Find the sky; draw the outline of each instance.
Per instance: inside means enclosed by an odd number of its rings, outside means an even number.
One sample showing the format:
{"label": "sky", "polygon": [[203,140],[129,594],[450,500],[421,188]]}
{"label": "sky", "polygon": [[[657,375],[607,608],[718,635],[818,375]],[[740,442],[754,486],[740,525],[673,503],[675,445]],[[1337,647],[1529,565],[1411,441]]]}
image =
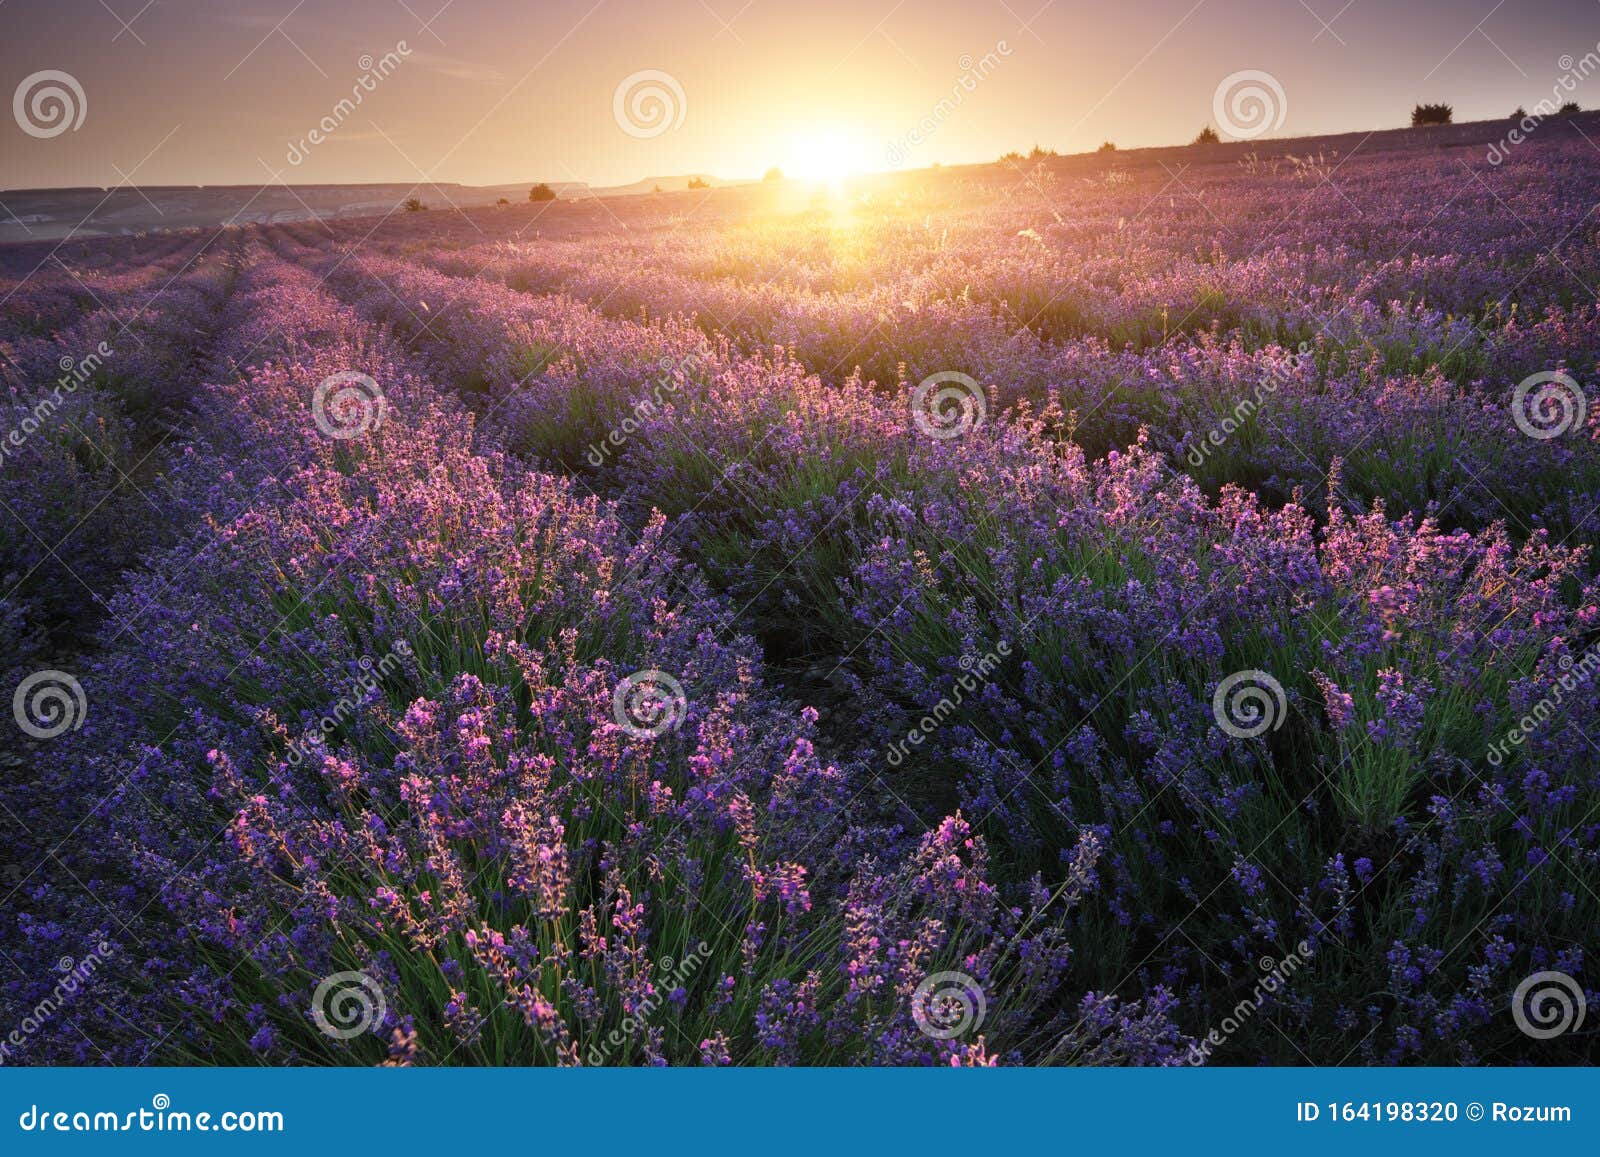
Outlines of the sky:
{"label": "sky", "polygon": [[[12,95],[12,116],[0,119],[0,187],[436,181],[479,185],[540,181],[616,185],[654,176],[703,172],[726,178],[758,176],[771,166],[882,169],[982,161],[1037,144],[1064,152],[1182,143],[1217,118],[1214,98],[1229,79],[1264,96],[1264,119],[1241,127],[1271,138],[1402,126],[1416,101],[1452,103],[1458,121],[1505,116],[1549,96],[1571,61],[1600,50],[1599,0],[790,0],[0,0],[0,89]],[[1600,106],[1600,75],[1588,76],[1571,95],[1586,107]]]}

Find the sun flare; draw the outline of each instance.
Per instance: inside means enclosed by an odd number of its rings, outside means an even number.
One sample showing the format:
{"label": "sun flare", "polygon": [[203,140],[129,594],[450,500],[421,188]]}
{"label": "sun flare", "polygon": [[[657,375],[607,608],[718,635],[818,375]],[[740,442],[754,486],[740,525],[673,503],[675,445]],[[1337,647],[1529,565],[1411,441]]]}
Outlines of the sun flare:
{"label": "sun flare", "polygon": [[836,184],[867,169],[870,158],[868,146],[858,133],[839,128],[814,129],[792,138],[782,169],[785,175],[796,179]]}

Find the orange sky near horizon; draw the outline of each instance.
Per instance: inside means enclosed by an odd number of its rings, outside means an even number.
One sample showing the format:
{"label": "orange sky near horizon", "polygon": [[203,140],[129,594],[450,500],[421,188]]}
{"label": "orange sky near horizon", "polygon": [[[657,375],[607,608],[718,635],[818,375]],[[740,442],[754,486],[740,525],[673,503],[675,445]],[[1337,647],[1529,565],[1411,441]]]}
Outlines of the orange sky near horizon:
{"label": "orange sky near horizon", "polygon": [[[137,184],[440,182],[484,184],[537,181],[623,184],[658,175],[704,172],[727,178],[756,177],[773,165],[890,169],[986,160],[1035,143],[1072,153],[1112,140],[1124,147],[1180,143],[1214,122],[1213,97],[1224,78],[1248,69],[1268,73],[1282,89],[1272,136],[1400,126],[1415,101],[1448,100],[1461,120],[1506,115],[1555,91],[1565,55],[1580,59],[1600,43],[1600,5],[1559,0],[1416,0],[1131,0],[1114,6],[1077,0],[808,0],[552,0],[538,5],[501,0],[153,0],[12,0],[0,6],[0,76],[13,94],[13,117],[1,122],[0,187]],[[27,131],[26,82],[48,69],[69,75],[81,90],[82,124],[50,135]],[[1572,98],[1600,104],[1600,80],[1586,79]]]}

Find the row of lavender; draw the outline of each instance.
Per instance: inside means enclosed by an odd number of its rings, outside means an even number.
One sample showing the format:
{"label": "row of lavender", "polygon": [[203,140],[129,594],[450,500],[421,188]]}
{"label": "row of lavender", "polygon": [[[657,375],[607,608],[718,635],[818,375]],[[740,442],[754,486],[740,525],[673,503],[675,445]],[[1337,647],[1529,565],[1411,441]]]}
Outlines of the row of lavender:
{"label": "row of lavender", "polygon": [[830,383],[857,373],[891,391],[947,370],[973,378],[989,411],[1053,401],[1075,417],[1070,436],[1095,456],[1131,443],[1141,429],[1211,493],[1231,481],[1279,502],[1300,488],[1325,512],[1329,464],[1340,457],[1345,498],[1422,512],[1435,503],[1444,523],[1479,528],[1504,518],[1520,536],[1537,527],[1592,542],[1600,493],[1600,407],[1573,410],[1571,395],[1516,388],[1537,373],[1587,380],[1600,368],[1600,311],[1586,287],[1597,279],[1580,140],[1493,170],[1464,163],[1465,151],[1331,162],[1299,180],[1231,166],[1187,174],[1179,186],[1160,171],[1128,183],[1058,189],[1046,176],[1019,179],[1020,193],[974,184],[976,207],[952,208],[941,202],[760,218],[738,231],[716,219],[564,240],[535,239],[533,222],[515,234],[491,220],[457,221],[445,245],[398,225],[359,240],[457,276],[488,277],[520,289],[583,299],[613,318],[684,318],[751,353],[779,346]]}
{"label": "row of lavender", "polygon": [[[1141,341],[1231,318],[1266,334],[1318,329],[1353,299],[1379,305],[1424,301],[1447,314],[1473,316],[1489,302],[1514,299],[1529,316],[1585,300],[1596,264],[1585,233],[1592,146],[1576,136],[1491,167],[1471,148],[1197,163],[1183,169],[1122,159],[977,171],[858,190],[851,198],[786,201],[781,193],[751,193],[730,213],[720,200],[673,201],[673,211],[633,202],[614,210],[548,204],[534,218],[467,211],[332,226],[339,240],[399,253],[451,251],[459,273],[499,265],[530,288],[603,298],[619,313],[686,311],[775,342],[786,327],[823,366],[846,360],[823,344],[828,328],[865,334],[861,320],[878,320],[910,348],[929,340],[907,315],[941,305],[997,309],[1013,330],[1030,329],[1058,337],[1086,332]],[[880,363],[874,348],[863,365]]]}
{"label": "row of lavender", "polygon": [[[56,956],[112,945],[116,965],[16,1055],[84,1059],[711,1062],[1572,1060],[1590,1038],[1534,1039],[1517,1028],[1507,998],[1532,973],[1583,975],[1600,908],[1584,879],[1600,859],[1593,711],[1600,601],[1588,553],[1600,491],[1595,422],[1530,439],[1510,402],[1514,374],[1595,370],[1600,316],[1566,287],[1593,280],[1578,158],[1553,150],[1491,186],[1440,157],[1189,175],[1170,197],[1137,179],[1063,191],[1041,170],[1020,183],[1062,215],[995,198],[973,211],[897,204],[862,226],[819,217],[798,228],[677,230],[609,256],[596,243],[487,245],[466,218],[348,238],[308,227],[257,231],[276,251],[149,324],[220,335],[194,379],[192,348],[82,391],[156,455],[161,515],[104,556],[80,540],[83,563],[135,569],[109,604],[96,655],[73,656],[91,708],[80,731],[49,740],[4,800],[18,831],[6,921],[24,936],[7,996],[23,1017],[54,992]],[[42,513],[89,441],[67,431],[27,474],[6,471],[7,503]],[[76,334],[18,325],[18,409],[32,417],[46,369],[115,310]],[[970,373],[987,407],[950,424],[912,404],[911,382],[936,369]],[[33,621],[84,623],[103,612],[39,603]],[[58,593],[39,583],[5,597],[8,614]],[[88,283],[106,293],[147,284],[132,269]]]}
{"label": "row of lavender", "polygon": [[54,266],[4,293],[5,330],[0,352],[0,506],[8,522],[0,543],[0,647],[6,667],[83,644],[93,632],[122,571],[166,534],[164,470],[170,415],[185,403],[198,371],[197,361],[233,283],[230,249],[220,245],[203,251],[193,239],[167,240],[157,258],[135,248],[131,266],[97,274]]}
{"label": "row of lavender", "polygon": [[[1036,1059],[1171,1062],[1187,1053],[1162,992],[1143,1007],[1081,990],[1066,1005],[1070,911],[1093,886],[1100,843],[1086,831],[1066,879],[1001,894],[983,841],[958,815],[912,833],[856,816],[861,769],[820,760],[810,739],[816,714],[784,705],[763,683],[758,653],[668,545],[661,518],[636,529],[565,481],[514,465],[477,434],[475,418],[302,271],[259,255],[240,273],[168,474],[178,541],[151,554],[112,600],[103,649],[78,673],[88,703],[78,729],[44,740],[32,782],[7,784],[6,805],[23,823],[28,872],[8,896],[8,1009],[26,1023],[54,1011],[7,1059],[504,1063],[957,1062]],[[994,994],[980,1033],[924,1032],[918,986],[953,968]],[[617,714],[623,693],[669,670],[688,692],[662,727]],[[381,398],[319,388],[356,368],[382,385]],[[97,960],[59,1008],[60,957]]]}
{"label": "row of lavender", "polygon": [[[1063,885],[1086,832],[1105,848],[1096,894],[1077,919],[1075,976],[1096,987],[1178,993],[1190,1032],[1224,1019],[1270,960],[1305,948],[1317,970],[1233,1040],[1233,1060],[1559,1059],[1574,1042],[1531,1049],[1506,1012],[1510,989],[1532,971],[1582,973],[1583,949],[1600,930],[1600,909],[1582,877],[1597,861],[1592,695],[1600,601],[1584,547],[1554,544],[1543,531],[1444,531],[1433,521],[1333,505],[1324,519],[1226,487],[1214,501],[1143,443],[1095,462],[1058,435],[1066,416],[1049,405],[945,439],[927,437],[904,401],[849,383],[828,386],[783,356],[748,356],[688,325],[613,322],[587,307],[354,253],[324,260],[330,286],[425,350],[439,377],[462,384],[490,442],[516,454],[564,464],[640,519],[664,510],[682,549],[724,586],[775,657],[822,658],[859,700],[874,782],[909,815],[954,806],[1002,847],[1005,874]],[[1264,726],[1225,726],[1215,699],[1240,673],[1259,677],[1279,695]]]}

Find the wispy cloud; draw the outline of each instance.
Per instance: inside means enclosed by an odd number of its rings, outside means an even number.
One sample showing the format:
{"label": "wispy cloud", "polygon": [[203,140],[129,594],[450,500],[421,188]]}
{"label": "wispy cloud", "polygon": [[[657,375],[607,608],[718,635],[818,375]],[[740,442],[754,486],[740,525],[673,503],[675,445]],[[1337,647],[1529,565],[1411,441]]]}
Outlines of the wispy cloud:
{"label": "wispy cloud", "polygon": [[448,78],[495,87],[503,86],[507,79],[506,74],[496,68],[478,62],[413,48],[408,62]]}

